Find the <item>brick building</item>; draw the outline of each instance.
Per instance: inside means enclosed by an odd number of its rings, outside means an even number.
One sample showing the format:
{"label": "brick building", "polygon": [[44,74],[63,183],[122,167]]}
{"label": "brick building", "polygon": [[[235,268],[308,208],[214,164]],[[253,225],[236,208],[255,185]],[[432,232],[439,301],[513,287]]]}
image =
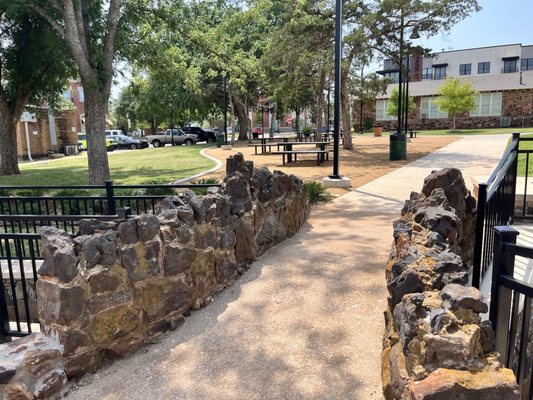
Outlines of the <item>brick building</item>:
{"label": "brick building", "polygon": [[[475,110],[456,116],[456,128],[480,128],[533,126],[533,45],[511,44],[507,45],[449,51],[437,53],[431,57],[415,56],[410,57],[410,65],[409,96],[414,98],[416,108],[409,114],[408,123],[412,129],[450,129],[451,121],[446,112],[441,111],[434,101],[437,97],[436,90],[448,76],[471,82],[474,89],[478,91]],[[387,115],[387,104],[393,88],[398,86],[399,68],[386,59],[380,74],[392,80],[385,94],[376,100],[374,112],[375,123],[389,130],[396,129],[396,116]]]}

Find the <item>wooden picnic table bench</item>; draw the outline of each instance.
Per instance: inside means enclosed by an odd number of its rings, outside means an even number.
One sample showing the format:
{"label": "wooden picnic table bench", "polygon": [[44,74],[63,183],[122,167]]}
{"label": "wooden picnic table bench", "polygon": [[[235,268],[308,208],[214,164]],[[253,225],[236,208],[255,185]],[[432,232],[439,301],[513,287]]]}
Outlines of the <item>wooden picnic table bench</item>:
{"label": "wooden picnic table bench", "polygon": [[[287,163],[291,163],[293,161],[297,161],[297,155],[313,154],[317,156],[317,165],[319,165],[323,162],[329,159],[329,150],[322,150],[317,148],[313,150],[309,149],[303,150],[288,150],[272,152],[271,154],[282,154],[283,165]],[[294,160],[293,158],[294,155]]]}
{"label": "wooden picnic table bench", "polygon": [[409,132],[410,138],[414,138],[412,137],[416,138],[417,136],[417,134],[418,132],[412,129],[409,129]]}
{"label": "wooden picnic table bench", "polygon": [[[267,137],[260,137],[262,138],[258,138],[254,139],[254,141],[258,140],[262,143],[251,143],[247,145],[254,148],[256,156],[258,154],[257,149],[261,147],[261,153],[264,154],[269,153],[272,151],[272,147],[277,145],[280,143],[278,142],[271,142],[267,143],[268,140],[274,139],[283,140],[284,143],[289,141],[289,139],[293,139],[296,137],[275,137],[271,138]],[[267,146],[268,148],[268,153],[267,150]],[[279,146],[278,149],[279,151]]]}

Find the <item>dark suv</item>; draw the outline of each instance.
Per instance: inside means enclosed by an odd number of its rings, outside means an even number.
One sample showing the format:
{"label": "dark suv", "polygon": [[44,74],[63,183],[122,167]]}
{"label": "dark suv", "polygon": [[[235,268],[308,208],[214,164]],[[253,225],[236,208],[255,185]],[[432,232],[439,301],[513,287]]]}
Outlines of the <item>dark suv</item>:
{"label": "dark suv", "polygon": [[214,132],[206,130],[202,128],[198,127],[193,127],[189,126],[191,127],[185,127],[181,128],[185,133],[197,135],[198,139],[197,139],[200,143],[200,141],[204,141],[208,143],[216,141],[216,137]]}

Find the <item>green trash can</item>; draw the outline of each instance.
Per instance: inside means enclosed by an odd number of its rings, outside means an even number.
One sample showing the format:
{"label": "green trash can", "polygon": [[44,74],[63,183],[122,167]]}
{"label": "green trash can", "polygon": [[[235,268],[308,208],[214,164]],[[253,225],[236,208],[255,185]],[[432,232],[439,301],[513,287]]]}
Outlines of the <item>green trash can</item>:
{"label": "green trash can", "polygon": [[224,146],[225,138],[223,134],[222,134],[217,136],[216,137],[216,145],[219,149],[223,144]]}
{"label": "green trash can", "polygon": [[399,134],[396,132],[390,135],[390,155],[389,159],[392,161],[397,160],[407,160],[406,141],[406,134]]}

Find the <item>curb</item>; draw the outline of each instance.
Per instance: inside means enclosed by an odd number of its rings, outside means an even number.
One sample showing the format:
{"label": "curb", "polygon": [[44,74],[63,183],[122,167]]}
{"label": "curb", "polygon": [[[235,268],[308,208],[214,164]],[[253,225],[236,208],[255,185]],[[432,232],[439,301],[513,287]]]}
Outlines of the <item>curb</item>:
{"label": "curb", "polygon": [[206,154],[205,155],[205,151],[215,147],[209,147],[201,150],[200,153],[202,156],[216,162],[216,166],[208,170],[192,176],[179,179],[173,182],[173,184],[179,184],[188,182],[195,179],[206,175],[216,171],[222,167],[224,165],[223,162],[213,157]]}

